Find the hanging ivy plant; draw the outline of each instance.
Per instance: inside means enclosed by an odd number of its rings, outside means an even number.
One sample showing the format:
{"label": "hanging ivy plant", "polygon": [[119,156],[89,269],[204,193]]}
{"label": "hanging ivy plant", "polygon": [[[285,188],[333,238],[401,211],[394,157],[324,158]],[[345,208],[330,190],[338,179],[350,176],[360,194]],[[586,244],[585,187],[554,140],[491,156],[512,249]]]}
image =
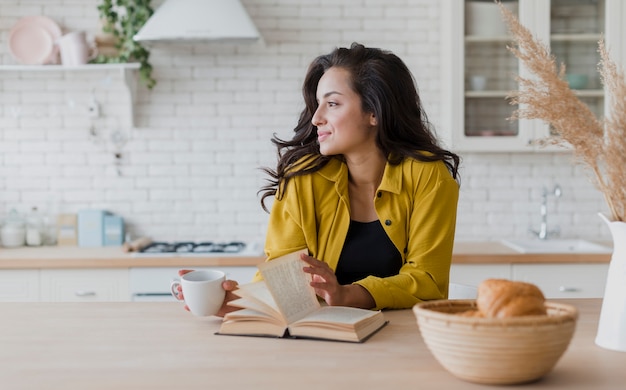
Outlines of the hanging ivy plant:
{"label": "hanging ivy plant", "polygon": [[113,56],[107,55],[98,55],[91,63],[119,63],[138,62],[140,65],[139,72],[140,80],[150,89],[154,87],[156,81],[152,76],[152,67],[149,62],[150,52],[140,43],[133,40],[133,38],[154,12],[151,6],[151,0],[102,0],[101,4],[97,6],[101,20],[103,24],[102,31],[113,35],[116,39],[115,47],[117,50],[117,54]]}

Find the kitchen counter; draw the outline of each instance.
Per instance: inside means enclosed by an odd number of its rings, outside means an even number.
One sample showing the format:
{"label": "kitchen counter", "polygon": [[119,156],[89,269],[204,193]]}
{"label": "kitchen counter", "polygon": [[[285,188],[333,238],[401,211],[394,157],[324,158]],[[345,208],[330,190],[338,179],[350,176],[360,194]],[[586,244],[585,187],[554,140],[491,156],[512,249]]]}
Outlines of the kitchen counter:
{"label": "kitchen counter", "polygon": [[221,256],[208,256],[180,257],[159,255],[152,257],[133,257],[132,253],[123,252],[121,247],[86,248],[63,246],[42,247],[0,248],[0,269],[58,268],[120,268],[143,267],[174,267],[179,265],[190,266],[255,266],[263,261],[265,257],[257,256],[235,256],[231,255]]}
{"label": "kitchen counter", "polygon": [[[511,389],[507,387],[476,385],[456,378],[439,365],[422,341],[412,310],[384,311],[390,324],[363,344],[214,335],[222,319],[215,317],[195,317],[183,310],[180,303],[154,303],[0,303],[2,318],[0,325],[0,359],[3,363],[0,374],[3,389],[188,389],[320,389],[376,388],[475,389]],[[572,343],[552,372],[537,382],[524,386],[529,388],[606,389],[621,389],[626,381],[626,354],[599,348],[594,342],[601,303],[599,299],[559,300],[579,307],[580,315]]]}
{"label": "kitchen counter", "polygon": [[[64,268],[119,268],[142,267],[211,266],[255,266],[265,259],[261,256],[218,256],[196,257],[133,257],[131,253],[124,253],[120,247],[84,248],[74,247],[60,247],[42,247],[0,248],[0,269]],[[611,254],[522,254],[498,242],[455,242],[452,264],[484,264],[547,263],[609,263]]]}

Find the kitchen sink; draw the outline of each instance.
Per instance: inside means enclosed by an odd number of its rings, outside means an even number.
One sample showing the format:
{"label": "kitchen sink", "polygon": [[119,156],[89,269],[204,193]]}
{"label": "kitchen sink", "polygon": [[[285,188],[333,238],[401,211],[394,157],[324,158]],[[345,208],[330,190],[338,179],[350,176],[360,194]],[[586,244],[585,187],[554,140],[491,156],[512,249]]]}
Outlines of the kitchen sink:
{"label": "kitchen sink", "polygon": [[592,253],[596,254],[601,253],[612,253],[612,248],[594,243],[586,240],[578,239],[552,239],[542,240],[534,239],[501,240],[503,244],[521,253]]}

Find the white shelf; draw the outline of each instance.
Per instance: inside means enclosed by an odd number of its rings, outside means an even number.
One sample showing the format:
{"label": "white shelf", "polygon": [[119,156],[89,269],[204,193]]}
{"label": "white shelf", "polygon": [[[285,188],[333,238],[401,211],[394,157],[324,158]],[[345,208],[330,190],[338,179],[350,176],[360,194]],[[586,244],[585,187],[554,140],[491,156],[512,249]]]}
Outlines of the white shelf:
{"label": "white shelf", "polygon": [[584,97],[604,97],[604,91],[600,89],[600,90],[593,89],[590,89],[586,90],[574,90],[574,91],[577,96]]}
{"label": "white shelf", "polygon": [[512,37],[507,35],[497,36],[490,36],[470,35],[466,35],[464,38],[466,42],[477,43],[487,43],[510,42],[514,39]]}
{"label": "white shelf", "polygon": [[485,90],[483,91],[469,91],[465,92],[465,96],[469,98],[505,98],[511,93],[510,91],[492,90]]}
{"label": "white shelf", "polygon": [[133,128],[135,124],[135,117],[134,106],[136,94],[137,82],[137,71],[140,67],[140,63],[115,63],[113,64],[89,64],[77,66],[49,65],[0,65],[0,72],[76,72],[93,71],[97,72],[110,71],[118,71],[123,79],[129,97],[130,105],[129,110],[130,124]]}
{"label": "white shelf", "polygon": [[[596,43],[602,38],[601,34],[595,33],[580,33],[572,34],[556,33],[550,35],[550,40],[555,42],[559,41],[574,42],[589,42]],[[497,36],[466,35],[464,38],[466,43],[487,43],[512,42],[513,38],[507,35]]]}
{"label": "white shelf", "polygon": [[139,63],[116,63],[114,64],[89,64],[77,66],[51,65],[0,65],[0,71],[34,71],[38,72],[45,71],[93,71],[116,70],[123,70],[121,71],[139,69],[140,65]]}
{"label": "white shelf", "polygon": [[585,33],[575,34],[564,34],[560,33],[558,34],[553,34],[550,36],[550,40],[556,42],[556,41],[577,42],[588,42],[597,43],[601,38],[601,34],[595,34],[591,33],[583,34]]}
{"label": "white shelf", "polygon": [[[482,91],[465,91],[465,98],[505,98],[513,93],[515,91],[491,90],[486,90]],[[573,90],[576,95],[582,97],[603,97],[605,92],[601,89],[584,89],[582,90]]]}

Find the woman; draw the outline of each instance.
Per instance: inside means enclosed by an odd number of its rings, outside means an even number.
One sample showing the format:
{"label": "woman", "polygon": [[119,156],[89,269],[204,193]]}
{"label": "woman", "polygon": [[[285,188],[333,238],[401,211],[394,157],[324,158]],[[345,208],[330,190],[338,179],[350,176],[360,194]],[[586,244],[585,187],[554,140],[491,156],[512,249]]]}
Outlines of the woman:
{"label": "woman", "polygon": [[[339,48],[314,60],[308,69],[303,86],[305,107],[300,116],[293,139],[286,141],[274,137],[273,142],[278,148],[279,161],[276,170],[266,169],[271,178],[268,185],[262,188],[262,207],[268,198],[273,198],[265,247],[268,261],[305,247],[310,253],[301,257],[309,265],[304,269],[314,277],[311,284],[327,304],[373,309],[394,308],[409,308],[419,301],[446,298],[455,228],[458,193],[458,156],[439,147],[420,102],[412,75],[401,59],[389,52],[353,43],[350,48]],[[235,281],[226,281],[223,286],[228,292],[237,287]],[[234,309],[224,305],[221,314]]]}

